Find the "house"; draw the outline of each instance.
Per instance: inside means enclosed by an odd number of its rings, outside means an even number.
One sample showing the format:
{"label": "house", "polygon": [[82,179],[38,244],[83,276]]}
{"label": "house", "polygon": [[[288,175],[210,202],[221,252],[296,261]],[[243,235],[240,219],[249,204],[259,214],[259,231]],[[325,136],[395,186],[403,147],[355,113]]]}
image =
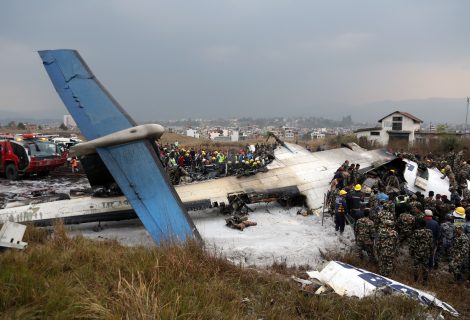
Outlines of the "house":
{"label": "house", "polygon": [[378,126],[371,128],[365,128],[356,130],[355,133],[358,139],[365,139],[376,142],[382,145],[386,145],[390,143],[401,142],[414,143],[416,138],[415,133],[420,130],[423,121],[407,112],[396,111],[378,120]]}

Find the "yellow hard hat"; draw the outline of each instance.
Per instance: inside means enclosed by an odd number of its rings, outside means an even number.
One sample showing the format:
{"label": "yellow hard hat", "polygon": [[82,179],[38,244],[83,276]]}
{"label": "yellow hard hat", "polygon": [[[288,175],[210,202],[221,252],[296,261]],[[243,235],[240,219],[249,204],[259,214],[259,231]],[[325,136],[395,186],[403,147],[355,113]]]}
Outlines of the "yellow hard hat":
{"label": "yellow hard hat", "polygon": [[456,214],[463,216],[461,215],[465,215],[465,209],[462,207],[457,207],[454,212],[454,213],[458,213]]}
{"label": "yellow hard hat", "polygon": [[443,175],[446,171],[444,168],[440,170],[442,174],[443,172]]}
{"label": "yellow hard hat", "polygon": [[216,160],[216,157],[212,157],[212,160]]}
{"label": "yellow hard hat", "polygon": [[395,169],[391,169],[390,172],[395,173]]}
{"label": "yellow hard hat", "polygon": [[360,184],[356,184],[354,188],[355,191],[361,191],[362,188]]}
{"label": "yellow hard hat", "polygon": [[348,193],[344,190],[340,190],[339,195],[342,196],[347,194]]}

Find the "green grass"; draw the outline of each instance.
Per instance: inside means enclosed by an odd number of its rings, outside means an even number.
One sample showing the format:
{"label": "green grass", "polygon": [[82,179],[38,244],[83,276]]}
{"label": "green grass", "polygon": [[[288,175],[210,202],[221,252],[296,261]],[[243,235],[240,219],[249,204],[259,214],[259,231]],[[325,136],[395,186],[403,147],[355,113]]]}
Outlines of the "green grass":
{"label": "green grass", "polygon": [[300,291],[298,285],[288,278],[288,270],[282,266],[275,266],[281,273],[270,270],[238,267],[221,258],[208,253],[196,243],[189,242],[182,246],[166,245],[157,248],[125,247],[115,242],[98,242],[79,237],[71,239],[67,238],[62,226],[57,226],[52,237],[40,231],[29,231],[25,238],[31,245],[24,251],[7,251],[0,254],[0,318],[5,319],[416,319],[422,318],[426,310],[415,301],[397,296],[363,299],[340,297],[333,293],[322,296],[312,296]]}

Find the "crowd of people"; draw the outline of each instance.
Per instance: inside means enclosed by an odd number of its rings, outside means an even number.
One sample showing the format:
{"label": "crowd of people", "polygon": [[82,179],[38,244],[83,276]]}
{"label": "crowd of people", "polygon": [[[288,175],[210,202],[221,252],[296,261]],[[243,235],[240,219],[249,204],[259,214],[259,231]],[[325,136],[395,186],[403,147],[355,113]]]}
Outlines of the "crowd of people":
{"label": "crowd of people", "polygon": [[271,144],[258,143],[255,145],[249,145],[236,149],[221,148],[217,149],[185,147],[180,146],[178,142],[159,146],[160,156],[163,165],[171,176],[173,184],[178,184],[181,176],[186,176],[190,178],[190,181],[197,181],[232,175],[248,175],[265,170],[266,165],[270,163],[274,158],[274,150],[277,146],[277,143]]}
{"label": "crowd of people", "polygon": [[331,183],[330,200],[330,207],[334,213],[336,231],[342,234],[347,222],[354,228],[356,253],[362,260],[367,256],[369,260],[377,263],[381,274],[387,277],[393,273],[400,250],[407,248],[413,263],[413,275],[416,281],[420,279],[426,284],[431,270],[443,266],[452,274],[456,282],[470,283],[469,267],[470,263],[470,200],[466,183],[460,176],[467,178],[470,170],[463,158],[463,153],[460,152],[447,159],[437,159],[429,156],[418,159],[414,157],[421,166],[436,167],[441,170],[442,178],[449,177],[450,197],[429,191],[426,196],[419,192],[411,193],[405,188],[406,184],[398,169],[390,166],[377,171],[361,174],[359,165],[351,164],[347,161],[337,170]]}

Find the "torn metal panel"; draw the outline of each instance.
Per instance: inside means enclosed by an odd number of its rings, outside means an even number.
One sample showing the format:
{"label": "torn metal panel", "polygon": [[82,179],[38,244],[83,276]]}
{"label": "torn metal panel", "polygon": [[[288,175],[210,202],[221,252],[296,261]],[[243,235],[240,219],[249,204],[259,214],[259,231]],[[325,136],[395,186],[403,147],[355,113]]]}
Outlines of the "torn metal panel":
{"label": "torn metal panel", "polygon": [[26,229],[26,226],[21,224],[7,221],[3,225],[0,231],[0,247],[20,249],[26,249],[27,243],[22,241],[22,239]]}
{"label": "torn metal panel", "polygon": [[422,304],[428,306],[435,306],[444,310],[455,316],[459,316],[459,313],[450,305],[438,299],[433,295],[427,292],[408,286],[404,284],[363,269],[361,269],[345,263],[337,261],[330,261],[321,272],[313,271],[307,272],[310,278],[316,279],[329,286],[338,294],[353,297],[363,298],[374,294],[380,290],[388,288],[394,293],[401,294],[417,300]]}

